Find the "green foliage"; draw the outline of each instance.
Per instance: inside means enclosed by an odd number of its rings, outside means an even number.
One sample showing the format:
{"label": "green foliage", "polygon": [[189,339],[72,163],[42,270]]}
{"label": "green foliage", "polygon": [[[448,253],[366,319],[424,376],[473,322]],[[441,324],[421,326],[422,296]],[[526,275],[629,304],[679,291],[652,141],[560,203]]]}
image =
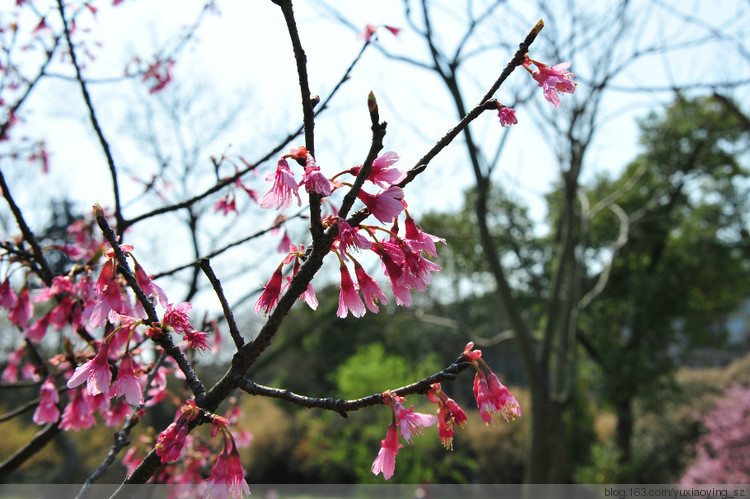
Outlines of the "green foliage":
{"label": "green foliage", "polygon": [[430,355],[426,360],[416,366],[410,363],[407,358],[396,355],[387,355],[384,346],[379,343],[372,343],[361,347],[334,372],[333,377],[338,389],[337,393],[343,398],[356,398],[364,395],[383,391],[383,387],[394,389],[427,376],[440,370],[440,366],[435,355]]}

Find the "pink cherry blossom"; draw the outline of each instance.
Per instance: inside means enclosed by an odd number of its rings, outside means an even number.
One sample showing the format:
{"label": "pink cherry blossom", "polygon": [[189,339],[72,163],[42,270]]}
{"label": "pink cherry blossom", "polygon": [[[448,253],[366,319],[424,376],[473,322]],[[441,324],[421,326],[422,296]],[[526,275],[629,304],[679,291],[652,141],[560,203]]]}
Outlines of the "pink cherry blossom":
{"label": "pink cherry blossom", "polygon": [[40,302],[49,300],[64,293],[74,293],[74,285],[69,276],[54,276],[52,283],[49,287],[44,288],[37,293],[34,299],[34,302]]}
{"label": "pink cherry blossom", "polygon": [[173,304],[168,304],[167,308],[162,320],[162,324],[170,326],[177,332],[186,333],[194,330],[194,329],[191,323],[190,313],[192,309],[192,305],[188,302],[183,302],[174,307]]}
{"label": "pink cherry blossom", "polygon": [[196,405],[194,400],[188,400],[185,404],[178,409],[175,420],[165,430],[161,432],[157,440],[156,449],[157,454],[161,457],[161,462],[166,463],[176,460],[179,456],[185,443],[188,434],[190,422],[194,420],[200,414],[200,410]]}
{"label": "pink cherry blossom", "polygon": [[113,396],[124,396],[127,403],[134,406],[138,406],[143,403],[142,388],[135,373],[133,358],[129,351],[124,354],[118,369],[118,374],[112,389]]}
{"label": "pink cherry blossom", "polygon": [[70,401],[63,411],[59,426],[63,431],[72,430],[76,431],[92,427],[97,423],[93,412],[95,408],[92,403],[92,401],[82,389],[67,390]]}
{"label": "pink cherry blossom", "polygon": [[208,341],[208,332],[201,332],[194,330],[190,331],[186,331],[182,339],[187,342],[188,348],[202,350],[206,350],[210,348],[210,345]]}
{"label": "pink cherry blossom", "polygon": [[300,300],[307,304],[312,310],[316,310],[319,304],[317,297],[313,288],[312,282],[309,282],[305,292],[301,295]]}
{"label": "pink cherry blossom", "polygon": [[561,101],[558,93],[574,93],[576,84],[571,80],[576,76],[572,73],[565,71],[571,64],[568,62],[563,62],[551,67],[530,59],[523,65],[528,69],[529,62],[534,64],[538,67],[538,72],[531,72],[532,76],[539,84],[543,89],[544,97],[555,107],[559,107]]}
{"label": "pink cherry blossom", "polygon": [[0,307],[4,308],[7,310],[12,310],[15,306],[18,300],[15,292],[11,286],[9,280],[5,279],[0,285]]}
{"label": "pink cherry blossom", "polygon": [[123,422],[129,415],[132,409],[130,404],[124,399],[120,399],[112,408],[102,412],[105,417],[104,421],[106,426],[113,428],[121,426]]}
{"label": "pink cherry blossom", "polygon": [[329,179],[324,176],[320,171],[320,168],[316,166],[306,168],[300,185],[304,184],[305,188],[307,192],[315,192],[326,197],[331,195],[332,191],[332,185]]}
{"label": "pink cherry blossom", "polygon": [[489,385],[492,395],[494,404],[496,408],[506,421],[512,421],[521,416],[522,412],[520,406],[515,398],[503,384],[499,380],[493,372],[489,372],[488,376]]}
{"label": "pink cherry blossom", "polygon": [[400,402],[396,402],[393,406],[394,413],[402,435],[404,439],[407,443],[411,443],[414,436],[422,434],[424,428],[434,425],[437,421],[437,416],[419,413],[414,412],[412,405],[408,411]]}
{"label": "pink cherry blossom", "polygon": [[404,446],[399,443],[398,428],[395,423],[391,423],[388,428],[386,438],[381,441],[381,448],[377,456],[372,465],[371,472],[376,475],[382,472],[384,478],[387,480],[391,478],[395,472],[395,459],[399,449]]}
{"label": "pink cherry blossom", "polygon": [[77,368],[67,383],[67,387],[71,389],[87,382],[86,390],[89,395],[96,395],[100,393],[109,394],[112,375],[108,361],[109,342],[105,341],[99,346],[99,350],[95,357]]}
{"label": "pink cherry blossom", "polygon": [[345,253],[351,248],[355,250],[364,249],[368,249],[371,247],[371,243],[369,239],[363,235],[359,233],[359,228],[352,228],[344,219],[338,218],[338,226],[339,252],[343,259],[345,257]]}
{"label": "pink cherry blossom", "polygon": [[112,311],[119,313],[125,313],[125,306],[121,292],[119,282],[113,278],[108,283],[96,297],[93,307],[90,311],[89,322],[92,327],[96,328],[103,327],[106,323],[109,316]]}
{"label": "pink cherry blossom", "polygon": [[18,295],[16,302],[8,314],[8,318],[11,323],[14,324],[20,328],[25,328],[33,314],[33,306],[29,298],[29,292],[27,287],[24,287]]}
{"label": "pink cherry blossom", "polygon": [[184,445],[189,428],[189,420],[185,418],[181,418],[170,424],[165,430],[161,432],[157,440],[156,449],[157,454],[161,457],[161,462],[166,463],[174,461],[178,459]]}
{"label": "pink cherry blossom", "polygon": [[483,360],[481,350],[473,350],[474,342],[468,342],[462,355],[475,367],[477,372],[475,376],[473,389],[475,397],[482,419],[488,424],[495,424],[501,415],[507,421],[514,420],[522,414],[520,406],[516,400]]}
{"label": "pink cherry blossom", "polygon": [[356,261],[354,261],[355,273],[365,304],[370,311],[377,314],[380,310],[376,303],[380,302],[387,304],[387,298],[375,280],[367,274],[363,267]]}
{"label": "pink cherry blossom", "polygon": [[46,333],[48,326],[50,322],[50,318],[51,314],[47,313],[24,330],[24,337],[35,343],[39,344]]}
{"label": "pink cherry blossom", "polygon": [[265,315],[269,313],[274,309],[278,302],[280,297],[282,281],[283,280],[282,271],[282,265],[279,265],[269,281],[255,305],[255,311],[259,316],[262,312]]}
{"label": "pink cherry blossom", "polygon": [[391,186],[376,195],[372,195],[363,190],[358,193],[358,197],[365,205],[373,216],[383,223],[389,223],[393,221],[404,208],[402,201],[404,196],[403,191],[399,186]]}
{"label": "pink cherry blossom", "polygon": [[236,207],[236,201],[234,195],[227,194],[222,198],[217,201],[214,205],[214,212],[218,213],[219,212],[226,216],[231,212],[238,214],[238,211]]}
{"label": "pink cherry blossom", "polygon": [[[367,24],[362,32],[358,34],[358,39],[364,39],[368,43],[370,42],[372,37],[380,26],[369,24]],[[399,28],[386,25],[381,26],[385,28],[395,36],[397,36],[401,29]]]}
{"label": "pink cherry blossom", "polygon": [[152,279],[143,269],[138,262],[134,260],[135,264],[134,269],[135,276],[138,283],[148,298],[149,297],[154,296],[162,307],[167,308],[168,300],[166,295],[162,288],[155,284]]}
{"label": "pink cherry blossom", "polygon": [[54,382],[54,378],[50,375],[42,384],[40,388],[40,402],[35,411],[32,418],[33,422],[38,425],[43,425],[47,423],[56,423],[60,417],[61,413],[57,405],[59,398]]}
{"label": "pink cherry blossom", "polygon": [[338,317],[345,318],[350,310],[355,317],[362,317],[365,313],[365,307],[345,265],[342,262],[340,266],[341,281],[339,303],[337,314]]}
{"label": "pink cherry blossom", "polygon": [[18,368],[19,366],[26,347],[23,345],[16,350],[7,355],[7,364],[0,379],[5,382],[10,383],[14,383],[18,381]]}
{"label": "pink cherry blossom", "polygon": [[288,231],[285,230],[282,239],[279,244],[277,248],[278,252],[285,254],[290,252],[293,244],[291,239],[289,236]]}
{"label": "pink cherry blossom", "polygon": [[283,158],[279,160],[276,173],[266,177],[266,180],[274,180],[271,190],[260,199],[259,204],[262,208],[269,209],[269,208],[282,209],[288,208],[291,204],[293,194],[297,197],[298,205],[301,206],[301,199],[298,192],[298,186],[286,160]]}
{"label": "pink cherry blossom", "polygon": [[403,273],[399,279],[399,283],[407,286],[412,289],[420,291],[424,291],[431,282],[431,272],[442,270],[440,266],[421,256],[420,252],[413,250],[407,242],[401,246],[404,257]]}
{"label": "pink cherry blossom", "polygon": [[386,251],[385,246],[387,243],[382,242],[380,246],[373,244],[372,248],[380,257],[383,264],[384,271],[390,280],[393,293],[396,300],[396,304],[400,306],[411,306],[412,300],[409,286],[403,283],[400,278],[404,272],[402,266],[404,262],[402,255],[397,261],[391,255],[392,252]]}
{"label": "pink cherry blossom", "polygon": [[367,24],[362,32],[358,34],[358,39],[364,39],[368,44],[371,40],[371,38],[376,32],[378,27],[371,24]]}
{"label": "pink cherry blossom", "polygon": [[501,106],[498,111],[498,115],[502,127],[507,127],[518,123],[515,110],[506,106]]}
{"label": "pink cherry blossom", "polygon": [[[397,153],[389,151],[376,158],[372,163],[370,172],[367,179],[382,188],[401,182],[406,176],[406,172],[391,166],[400,159]],[[348,171],[354,175],[358,175],[362,166],[357,166]]]}
{"label": "pink cherry blossom", "polygon": [[467,418],[465,413],[457,403],[443,392],[439,383],[434,383],[428,391],[428,397],[431,402],[438,404],[437,419],[438,417],[438,434],[445,448],[451,450],[453,449],[453,437],[454,433],[453,428],[454,424],[460,427],[465,426]]}
{"label": "pink cherry blossom", "polygon": [[435,243],[440,242],[445,244],[445,239],[424,232],[419,225],[417,225],[413,218],[407,213],[404,225],[405,227],[405,238],[413,249],[418,250],[423,250],[433,257],[437,258],[438,257]]}
{"label": "pink cherry blossom", "polygon": [[219,455],[209,478],[204,497],[218,499],[222,499],[230,497],[234,499],[241,498],[246,495],[250,495],[250,490],[245,478],[245,474],[242,468],[239,454],[233,445],[230,452],[225,448]]}

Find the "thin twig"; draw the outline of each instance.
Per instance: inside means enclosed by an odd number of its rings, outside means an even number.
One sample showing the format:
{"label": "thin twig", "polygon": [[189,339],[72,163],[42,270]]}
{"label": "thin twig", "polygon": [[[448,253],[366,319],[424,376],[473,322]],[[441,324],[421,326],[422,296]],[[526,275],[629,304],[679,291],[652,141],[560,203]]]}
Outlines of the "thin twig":
{"label": "thin twig", "polygon": [[233,315],[232,310],[228,303],[219,280],[211,267],[208,259],[206,258],[201,260],[200,266],[204,273],[211,283],[222,307],[231,335],[238,350],[243,346],[245,342],[240,333]]}
{"label": "thin twig", "polygon": [[441,151],[452,142],[454,138],[466,128],[470,122],[477,118],[483,111],[497,109],[496,104],[491,99],[503,83],[518,66],[522,65],[526,53],[544,25],[540,20],[529,33],[521,44],[514,56],[506,66],[498,78],[479,102],[455,127],[451,129],[408,171],[405,179],[398,186],[403,187],[409,183],[419,174],[426,169],[430,161]]}
{"label": "thin twig", "polygon": [[68,44],[71,61],[74,67],[81,90],[82,95],[89,113],[89,118],[100,143],[103,152],[107,161],[113,185],[113,192],[115,208],[114,214],[116,222],[116,229],[118,234],[122,235],[124,228],[120,199],[119,186],[117,175],[117,171],[108,141],[105,137],[95,112],[95,110],[78,62],[76,53],[65,15],[65,8],[62,0],[57,0],[58,7],[63,25],[66,40]]}

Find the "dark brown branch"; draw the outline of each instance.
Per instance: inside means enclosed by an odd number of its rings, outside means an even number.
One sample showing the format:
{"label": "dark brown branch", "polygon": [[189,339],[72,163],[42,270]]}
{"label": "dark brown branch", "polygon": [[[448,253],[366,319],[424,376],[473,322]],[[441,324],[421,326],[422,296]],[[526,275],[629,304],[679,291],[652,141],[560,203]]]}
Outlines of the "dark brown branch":
{"label": "dark brown branch", "polygon": [[44,447],[48,443],[57,436],[60,430],[57,424],[49,424],[35,435],[26,445],[0,464],[0,478],[4,478],[21,466],[26,460]]}
{"label": "dark brown branch", "polygon": [[108,141],[105,137],[96,114],[86,83],[83,77],[65,15],[65,8],[62,0],[57,0],[58,8],[63,25],[65,38],[69,47],[69,52],[81,90],[82,95],[89,113],[89,118],[100,144],[107,161],[113,185],[113,194],[115,207],[114,212],[116,223],[117,234],[122,235],[124,228],[120,199],[119,186],[117,175],[117,171]]}
{"label": "dark brown branch", "polygon": [[211,283],[214,290],[219,300],[230,331],[230,333],[238,350],[243,346],[245,342],[240,333],[233,315],[232,310],[227,301],[220,282],[211,267],[208,259],[202,259],[200,265],[204,273]]}
{"label": "dark brown branch", "polygon": [[[315,148],[314,133],[315,117],[313,101],[310,91],[307,70],[307,59],[299,37],[291,0],[283,0],[280,5],[282,10],[292,44],[298,76],[299,87],[301,94],[305,140],[305,148],[315,158]],[[310,214],[310,231],[314,242],[323,235],[323,229],[321,217],[321,196],[312,190],[309,194]]]}
{"label": "dark brown branch", "polygon": [[[118,263],[118,270],[134,293],[146,312],[148,318],[143,322],[148,325],[160,323],[153,304],[139,285],[129,266],[126,256],[118,244],[116,235],[107,222],[100,208],[96,208],[96,220],[103,234],[113,249]],[[165,333],[152,337],[152,340],[160,346],[173,358],[184,375],[197,400],[205,393],[205,388],[196,375],[188,361],[181,351],[173,342],[170,336]]]}
{"label": "dark brown branch", "polygon": [[42,249],[34,234],[29,227],[24,218],[21,210],[15,202],[11,194],[1,169],[0,171],[0,189],[4,198],[8,204],[19,227],[25,241],[31,245],[35,261],[38,266],[38,273],[43,282],[49,287],[52,283],[53,274],[43,254]]}
{"label": "dark brown branch", "polygon": [[[264,386],[243,377],[238,382],[238,387],[251,395],[257,395],[280,399],[308,408],[319,408],[337,412],[346,418],[346,413],[367,407],[383,403],[382,394],[378,393],[366,397],[350,400],[331,398],[314,398],[296,394],[290,391]],[[390,391],[400,396],[404,396],[417,393],[425,393],[432,384],[447,380],[455,379],[456,375],[471,365],[461,356],[456,362],[443,370],[419,381]]]}

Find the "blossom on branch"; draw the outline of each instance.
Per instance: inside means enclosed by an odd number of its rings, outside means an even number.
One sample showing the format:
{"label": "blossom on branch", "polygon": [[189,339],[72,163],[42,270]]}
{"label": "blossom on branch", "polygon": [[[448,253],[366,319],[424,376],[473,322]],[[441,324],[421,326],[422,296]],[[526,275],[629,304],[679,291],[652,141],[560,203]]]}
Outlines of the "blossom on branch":
{"label": "blossom on branch", "polygon": [[518,123],[515,110],[506,106],[500,105],[498,112],[498,116],[502,127],[507,127]]}
{"label": "blossom on branch", "polygon": [[480,414],[486,424],[495,424],[501,415],[507,421],[512,421],[521,416],[522,412],[520,406],[515,398],[498,379],[481,358],[481,350],[473,350],[474,343],[470,342],[466,346],[462,355],[475,367],[476,372],[473,389]]}
{"label": "blossom on branch", "polygon": [[96,395],[100,393],[109,394],[112,375],[108,361],[109,342],[104,340],[101,344],[95,357],[77,368],[67,383],[67,387],[71,389],[76,387],[86,382],[86,390],[89,395]]}
{"label": "blossom on branch", "polygon": [[255,311],[258,315],[262,314],[266,315],[274,309],[278,303],[280,296],[283,277],[282,274],[282,268],[283,264],[280,264],[275,271],[255,305]]}
{"label": "blossom on branch", "polygon": [[379,312],[378,301],[385,304],[389,303],[386,296],[373,278],[367,274],[363,267],[354,259],[355,273],[360,290],[365,304],[370,311],[374,313]]}
{"label": "blossom on branch", "polygon": [[383,395],[385,405],[392,407],[396,421],[403,437],[407,443],[412,443],[413,436],[422,434],[424,428],[434,425],[437,421],[436,416],[413,412],[413,405],[407,410],[404,405],[406,401],[404,398],[386,391]]}
{"label": "blossom on branch", "polygon": [[365,307],[353,282],[347,267],[341,261],[340,265],[341,283],[340,289],[339,304],[337,312],[337,316],[341,318],[345,318],[350,310],[355,317],[362,317],[366,312]]}
{"label": "blossom on branch", "polygon": [[371,472],[376,475],[382,472],[384,478],[387,480],[391,478],[395,472],[395,459],[399,449],[404,446],[399,443],[398,428],[395,423],[391,423],[388,428],[386,438],[381,441],[381,448],[377,456],[372,465]]}
{"label": "blossom on branch", "polygon": [[112,396],[124,396],[127,403],[134,406],[138,406],[143,403],[142,388],[135,373],[134,362],[130,352],[126,351],[119,366],[116,380],[112,387]]}
{"label": "blossom on branch", "polygon": [[385,190],[375,195],[370,194],[363,190],[360,190],[357,196],[365,205],[373,216],[383,223],[389,223],[393,221],[404,208],[402,201],[404,197],[403,191],[399,186],[392,185]]}
{"label": "blossom on branch", "polygon": [[174,422],[172,423],[159,435],[155,449],[160,458],[162,463],[167,463],[176,460],[179,456],[185,443],[186,438],[188,434],[190,422],[200,415],[200,410],[193,400],[188,400],[187,403],[179,408]]}
{"label": "blossom on branch", "polygon": [[[576,75],[565,70],[570,66],[570,62],[563,62],[551,67],[543,63],[530,59],[527,53],[523,65],[531,74],[543,89],[545,99],[555,107],[559,107],[561,101],[558,93],[574,93],[576,84],[572,80]],[[538,67],[538,71],[534,71],[530,69],[531,63]]]}
{"label": "blossom on branch", "polygon": [[35,424],[40,425],[48,423],[56,423],[60,417],[61,413],[57,405],[59,398],[54,382],[54,376],[49,376],[42,384],[40,390],[40,401],[33,415],[32,419]]}
{"label": "blossom on branch", "polygon": [[428,397],[431,402],[438,404],[437,416],[438,422],[438,434],[445,448],[449,450],[453,450],[453,437],[454,433],[453,428],[454,424],[462,428],[465,426],[467,419],[466,414],[456,402],[442,391],[440,383],[434,383],[430,388],[428,392]]}
{"label": "blossom on branch", "polygon": [[280,209],[287,209],[291,204],[293,194],[297,197],[298,205],[301,206],[301,199],[298,192],[299,187],[294,178],[294,176],[285,158],[281,158],[278,163],[276,172],[267,176],[265,180],[274,180],[271,190],[260,199],[259,204],[262,208],[267,209],[271,208]]}

